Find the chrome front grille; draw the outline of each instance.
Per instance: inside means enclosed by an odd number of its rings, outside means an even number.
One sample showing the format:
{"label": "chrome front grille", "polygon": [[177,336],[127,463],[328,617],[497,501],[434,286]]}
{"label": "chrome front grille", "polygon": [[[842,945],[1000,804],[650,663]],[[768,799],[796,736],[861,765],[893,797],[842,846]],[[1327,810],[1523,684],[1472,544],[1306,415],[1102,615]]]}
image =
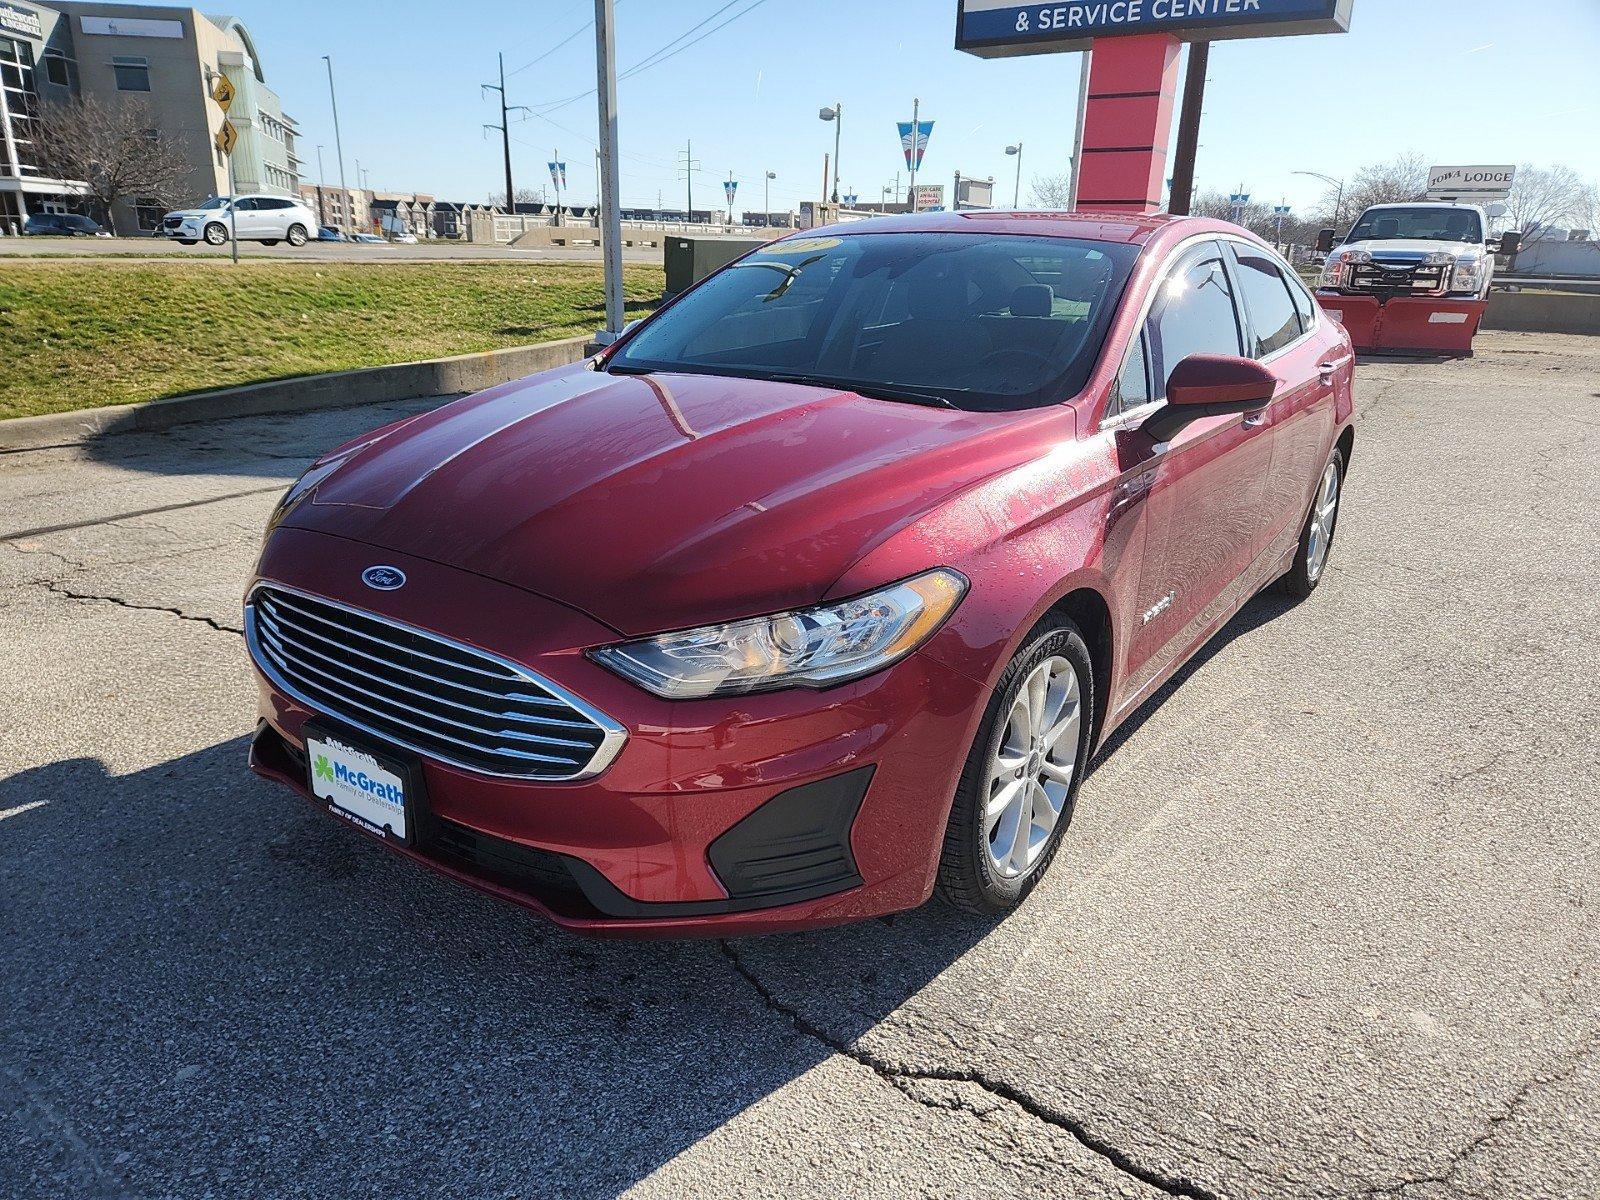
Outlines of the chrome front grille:
{"label": "chrome front grille", "polygon": [[1379,260],[1368,263],[1358,263],[1353,266],[1349,285],[1352,290],[1406,294],[1424,296],[1440,296],[1446,293],[1452,267],[1447,264],[1434,264]]}
{"label": "chrome front grille", "polygon": [[611,763],[626,737],[620,726],[561,689],[512,662],[438,636],[326,600],[271,584],[254,589],[245,609],[247,643],[258,666],[284,692],[307,707],[433,759],[487,774],[556,781],[590,777]]}

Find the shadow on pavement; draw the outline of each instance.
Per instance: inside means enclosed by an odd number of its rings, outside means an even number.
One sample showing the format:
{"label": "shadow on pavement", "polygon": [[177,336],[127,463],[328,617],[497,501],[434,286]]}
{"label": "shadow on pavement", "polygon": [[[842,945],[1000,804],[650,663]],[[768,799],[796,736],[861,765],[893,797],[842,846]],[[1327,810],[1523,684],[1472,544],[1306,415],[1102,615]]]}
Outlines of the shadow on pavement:
{"label": "shadow on pavement", "polygon": [[[239,1194],[611,1195],[649,1173],[752,1104],[819,1063],[828,1051],[770,1011],[715,942],[635,943],[584,940],[387,854],[292,795],[245,773],[243,737],[134,773],[113,777],[94,759],[65,760],[0,781],[0,872],[7,1010],[0,1042],[0,1187],[2,1194]],[[789,948],[851,1039],[868,1030],[990,931],[933,907],[886,921],[791,937]]]}

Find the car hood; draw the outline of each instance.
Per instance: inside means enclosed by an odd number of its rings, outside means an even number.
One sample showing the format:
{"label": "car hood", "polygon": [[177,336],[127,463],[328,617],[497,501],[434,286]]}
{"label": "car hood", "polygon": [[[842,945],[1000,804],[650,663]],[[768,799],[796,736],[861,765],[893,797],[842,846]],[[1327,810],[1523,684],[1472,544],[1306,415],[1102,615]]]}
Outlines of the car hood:
{"label": "car hood", "polygon": [[227,216],[226,212],[222,210],[178,210],[166,214],[167,218],[174,218],[196,220],[212,215],[221,216]]}
{"label": "car hood", "polygon": [[1367,252],[1377,259],[1388,257],[1404,257],[1409,258],[1442,250],[1457,255],[1473,251],[1482,252],[1483,247],[1477,244],[1423,239],[1384,239],[1348,243],[1340,247],[1341,250],[1358,250]]}
{"label": "car hood", "polygon": [[[329,456],[342,460],[283,522],[434,560],[525,588],[583,611],[624,634],[637,635],[778,611],[818,601],[861,555],[942,499],[1003,467],[1019,449],[1007,431],[1032,414],[981,414],[870,399],[836,389],[668,372],[645,377],[599,374],[578,365],[499,387],[410,420],[385,435]],[[1072,421],[1070,409],[1055,408],[1050,419]]]}

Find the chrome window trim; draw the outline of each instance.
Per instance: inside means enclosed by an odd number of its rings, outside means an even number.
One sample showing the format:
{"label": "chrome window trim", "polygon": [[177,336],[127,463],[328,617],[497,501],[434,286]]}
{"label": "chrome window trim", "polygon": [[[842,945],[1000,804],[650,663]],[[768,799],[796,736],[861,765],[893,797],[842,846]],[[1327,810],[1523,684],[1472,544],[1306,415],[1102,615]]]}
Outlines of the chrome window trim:
{"label": "chrome window trim", "polygon": [[[1136,336],[1144,327],[1155,298],[1179,259],[1197,244],[1205,241],[1238,243],[1258,252],[1265,250],[1286,274],[1290,286],[1299,286],[1311,296],[1312,324],[1297,338],[1258,361],[1265,364],[1296,348],[1321,329],[1324,318],[1315,296],[1282,257],[1269,246],[1228,232],[1202,232],[1190,236],[1177,243],[1168,253],[1158,269],[1156,281],[1143,299],[1134,328]],[[1110,417],[1103,417],[1096,429],[1102,431],[1124,428],[1137,424],[1166,404],[1165,398],[1151,401]],[[1119,377],[1131,350],[1131,343],[1118,364],[1115,377]]]}
{"label": "chrome window trim", "polygon": [[[245,639],[253,664],[272,684],[297,703],[318,714],[331,717],[377,739],[380,743],[399,746],[423,757],[477,775],[514,780],[534,786],[578,782],[594,778],[612,764],[628,740],[627,730],[613,719],[559,685],[515,661],[473,645],[309,591],[268,579],[259,581],[251,590],[244,604]],[[602,730],[602,739],[590,760],[574,774],[542,776],[486,769],[411,743],[370,726],[346,714],[329,712],[324,705],[301,694],[260,652],[256,613],[256,594],[264,588],[304,598],[401,631],[445,644],[468,654],[487,659],[562,701]]]}

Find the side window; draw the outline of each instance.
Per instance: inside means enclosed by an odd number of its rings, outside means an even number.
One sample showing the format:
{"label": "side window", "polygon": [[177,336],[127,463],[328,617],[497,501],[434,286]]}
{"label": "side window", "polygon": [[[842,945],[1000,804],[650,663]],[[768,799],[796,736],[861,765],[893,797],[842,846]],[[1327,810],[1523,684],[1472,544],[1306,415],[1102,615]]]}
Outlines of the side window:
{"label": "side window", "polygon": [[1289,280],[1290,293],[1304,331],[1308,331],[1316,324],[1316,302],[1299,278],[1295,277]]}
{"label": "side window", "polygon": [[1176,365],[1191,354],[1204,353],[1238,355],[1242,350],[1234,294],[1218,248],[1208,244],[1193,252],[1164,278],[1146,321],[1146,334],[1156,398],[1165,398],[1166,382]]}
{"label": "side window", "polygon": [[1149,379],[1149,368],[1145,337],[1141,331],[1135,338],[1129,348],[1106,408],[1104,419],[1110,419],[1123,412],[1146,403],[1151,399]]}
{"label": "side window", "polygon": [[1275,262],[1265,254],[1241,243],[1231,243],[1238,269],[1239,286],[1249,314],[1254,343],[1252,357],[1262,358],[1296,340],[1303,331],[1290,288]]}

